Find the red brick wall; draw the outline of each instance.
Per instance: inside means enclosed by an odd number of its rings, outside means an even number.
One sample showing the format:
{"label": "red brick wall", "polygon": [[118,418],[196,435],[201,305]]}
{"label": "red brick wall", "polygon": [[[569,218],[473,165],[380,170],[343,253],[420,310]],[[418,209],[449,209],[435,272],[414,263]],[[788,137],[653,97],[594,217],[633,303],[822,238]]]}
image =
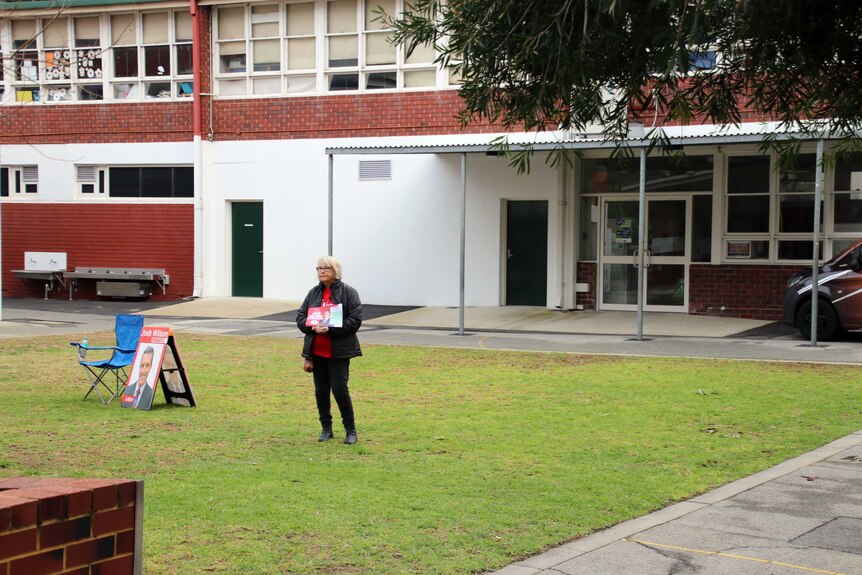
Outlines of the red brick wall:
{"label": "red brick wall", "polygon": [[[676,126],[684,124],[680,119],[669,120],[667,116],[669,110],[657,105],[653,102],[646,106],[634,101],[630,103],[628,114],[629,119],[650,126]],[[740,110],[740,122],[765,122],[776,119],[766,114],[759,112],[752,108],[748,93],[741,93],[736,96],[736,107]],[[704,117],[695,117],[688,123],[694,125],[713,123],[711,119]],[[682,81],[680,90],[685,88],[685,83]]]}
{"label": "red brick wall", "polygon": [[[719,265],[691,264],[689,268],[689,314],[735,317],[768,320],[781,320],[781,307],[787,278],[801,266],[747,265]],[[577,262],[577,282],[590,284],[589,292],[576,294],[576,304],[583,305],[583,309],[596,309],[597,264],[593,262]]]}
{"label": "red brick wall", "polygon": [[711,265],[691,264],[689,270],[689,313],[703,315],[716,315],[767,320],[781,320],[781,307],[787,279],[793,272],[798,271],[801,266],[771,265]]}
{"label": "red brick wall", "polygon": [[[198,17],[200,40],[200,47],[212,46],[212,9],[209,7],[204,7],[198,6]],[[210,50],[201,48],[200,54],[201,62],[201,86],[200,93],[205,94],[209,94],[213,93],[211,82],[212,78],[212,54]],[[200,132],[205,136],[209,129],[209,104],[210,96],[201,96],[201,119]]]}
{"label": "red brick wall", "polygon": [[[452,134],[459,133],[488,133],[501,130],[482,122],[462,129],[456,116],[463,103],[456,90],[430,90],[418,92],[285,97],[225,100],[214,99],[212,119],[216,141]],[[0,115],[0,144],[173,142],[193,140],[193,106],[192,101],[154,102],[13,106]],[[212,16],[210,7],[198,7],[201,54],[201,92],[207,94],[213,91],[211,72],[212,56],[210,52]],[[201,96],[201,134],[207,135],[210,124],[210,96]]]}
{"label": "red brick wall", "polygon": [[115,142],[167,142],[192,141],[192,101],[177,102],[154,102],[64,105],[40,105],[4,106],[0,119],[0,144],[110,143]]}
{"label": "red brick wall", "polygon": [[[403,136],[464,133],[490,133],[501,128],[479,123],[462,130],[455,116],[462,105],[456,90],[418,92],[351,95],[229,100],[217,100],[214,104],[215,140],[250,140],[316,138]],[[204,110],[203,117],[208,117],[208,110]]]}
{"label": "red brick wall", "polygon": [[[215,100],[213,107],[214,140],[251,140],[422,135],[496,132],[501,128],[482,123],[462,129],[456,116],[462,101],[455,90],[421,92],[223,100]],[[0,144],[99,143],[175,142],[193,140],[193,110],[191,101],[163,103],[158,102],[64,105],[36,105],[12,107],[0,117]],[[207,97],[203,97],[201,119],[203,135],[209,131],[209,107]]]}
{"label": "red brick wall", "polygon": [[72,479],[0,478],[0,575],[133,575],[135,563],[136,496],[143,483],[126,480]]}
{"label": "red brick wall", "polygon": [[584,310],[592,309],[596,309],[597,263],[593,262],[578,262],[576,269],[576,283],[589,283],[589,291],[576,293],[576,305],[582,305]]}
{"label": "red brick wall", "polygon": [[[23,282],[10,272],[14,269],[24,269],[24,251],[67,252],[67,269],[72,270],[77,266],[104,267],[141,267],[164,268],[171,278],[165,295],[154,285],[153,299],[173,300],[192,295],[194,278],[194,243],[193,204],[58,204],[9,202],[2,205],[2,296],[27,297],[44,297],[43,282]],[[95,281],[81,281],[74,298],[95,298]],[[53,297],[68,297],[67,292],[55,290]]]}

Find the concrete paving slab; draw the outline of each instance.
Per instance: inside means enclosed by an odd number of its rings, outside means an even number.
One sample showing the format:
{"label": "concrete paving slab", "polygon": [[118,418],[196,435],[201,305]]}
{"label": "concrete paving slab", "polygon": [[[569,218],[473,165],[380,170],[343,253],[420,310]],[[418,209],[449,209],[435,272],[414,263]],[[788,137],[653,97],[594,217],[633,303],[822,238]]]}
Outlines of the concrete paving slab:
{"label": "concrete paving slab", "polygon": [[862,555],[862,518],[856,517],[836,517],[823,525],[795,539],[794,543],[825,549],[841,551],[858,555]]}
{"label": "concrete paving slab", "polygon": [[[518,306],[498,307],[471,307],[465,309],[465,329],[535,331],[562,333],[621,334],[637,335],[636,315],[631,312],[605,311],[558,311],[542,308]],[[668,313],[644,313],[643,335],[657,336],[680,335],[699,337],[724,337],[762,327],[774,323],[768,321]],[[421,326],[456,330],[459,325],[459,312],[458,308],[426,307],[390,315],[366,322],[370,325],[398,327],[403,326]]]}
{"label": "concrete paving slab", "polygon": [[828,547],[835,542],[817,538],[816,543],[826,543],[826,545],[813,544],[799,539],[789,542],[774,538],[768,531],[756,536],[728,531],[709,525],[701,525],[697,528],[677,523],[668,523],[641,533],[631,539],[643,545],[661,548],[660,546],[690,549],[689,555],[700,555],[706,553],[723,553],[747,558],[754,560],[770,561],[774,564],[791,564],[798,567],[845,573],[857,572],[860,567],[860,553],[850,553]]}
{"label": "concrete paving slab", "polygon": [[605,548],[591,557],[580,557],[556,566],[541,574],[600,575],[636,574],[641,575],[695,574],[702,575],[797,575],[816,573],[823,575],[858,575],[858,557],[851,554],[839,554],[814,548],[788,546],[762,539],[763,547],[692,547],[679,543],[662,543],[645,540],[628,540]]}
{"label": "concrete paving slab", "polygon": [[233,298],[201,298],[148,310],[142,313],[147,317],[158,317],[162,316],[175,317],[250,319],[296,310],[302,302],[256,298]]}

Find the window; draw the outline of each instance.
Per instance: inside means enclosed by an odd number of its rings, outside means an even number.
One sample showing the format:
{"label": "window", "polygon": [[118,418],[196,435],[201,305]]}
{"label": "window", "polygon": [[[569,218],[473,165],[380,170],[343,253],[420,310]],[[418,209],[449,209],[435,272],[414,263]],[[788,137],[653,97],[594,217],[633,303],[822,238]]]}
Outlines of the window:
{"label": "window", "polygon": [[13,66],[14,70],[13,81],[16,85],[16,101],[21,102],[39,101],[41,97],[41,91],[39,87],[39,76],[38,53],[36,49],[36,20],[14,20],[11,26],[12,38]]}
{"label": "window", "polygon": [[771,161],[769,156],[754,155],[750,156],[732,156],[727,159],[727,174],[726,215],[725,230],[727,235],[724,245],[724,259],[729,260],[769,260],[771,241],[769,237],[763,239],[770,231],[771,185]]}
{"label": "window", "polygon": [[4,53],[2,39],[0,39],[0,102],[2,102],[4,98],[5,94],[5,73],[6,61],[4,57]]}
{"label": "window", "polygon": [[[728,158],[725,234],[725,259],[741,259],[783,261],[810,261],[812,257],[812,235],[814,228],[814,212],[815,184],[818,171],[815,154],[805,153],[797,156],[794,167],[775,171],[776,159],[765,156],[735,156]],[[824,193],[821,202],[819,225],[823,239],[831,238],[832,254],[836,253],[845,244],[844,239],[856,238],[862,229],[862,194],[854,193],[853,179],[862,193],[862,174],[853,177],[854,171],[862,172],[862,154],[839,160],[835,170],[835,191],[831,194]],[[820,258],[826,257],[825,247],[829,242],[820,242]]]}
{"label": "window", "polygon": [[194,173],[192,167],[117,167],[109,168],[109,197],[136,198],[190,198],[194,196]]}
{"label": "window", "polygon": [[[780,171],[778,188],[779,196],[778,233],[813,233],[814,207],[814,197],[816,173],[816,156],[812,154],[802,154],[797,157],[797,165],[793,170]],[[821,225],[822,223],[822,209],[821,211]]]}
{"label": "window", "polygon": [[214,28],[217,53],[214,66],[218,95],[233,96],[315,93],[320,85],[325,92],[435,88],[438,80],[434,48],[423,44],[408,56],[402,47],[391,44],[392,30],[384,27],[379,10],[393,16],[406,7],[405,0],[317,0],[217,8]]}
{"label": "window", "polygon": [[74,68],[78,82],[76,87],[78,100],[102,100],[104,96],[103,85],[103,52],[101,47],[100,18],[96,16],[74,18],[73,23],[74,42],[73,44]]}
{"label": "window", "polygon": [[0,170],[0,196],[4,197],[17,198],[34,197],[38,192],[38,166],[19,166],[17,167],[5,167]]}
{"label": "window", "polygon": [[726,229],[729,234],[769,233],[770,193],[770,156],[735,156],[728,158],[727,179],[727,222]]}
{"label": "window", "polygon": [[78,191],[82,197],[105,197],[105,168],[99,168],[93,165],[78,165],[76,168],[78,187]]}
{"label": "window", "polygon": [[[648,157],[646,163],[646,192],[712,192],[713,156],[693,156],[674,157]],[[581,185],[582,193],[639,193],[639,160],[635,158],[617,157],[619,158],[585,159],[582,163],[582,176]]]}
{"label": "window", "polygon": [[833,231],[837,234],[852,234],[857,237],[862,230],[862,154],[857,153],[846,157],[840,157],[836,163],[835,171],[833,205]]}
{"label": "window", "polygon": [[692,216],[691,260],[694,262],[710,262],[712,254],[712,228],[713,222],[712,195],[693,195]]}
{"label": "window", "polygon": [[[806,260],[812,258],[812,250],[811,235],[814,229],[814,195],[817,172],[816,165],[816,156],[812,154],[800,154],[797,158],[797,164],[793,169],[781,171],[779,175],[778,192],[778,226],[777,257],[781,260]],[[823,212],[821,203],[820,218],[820,229],[823,230]]]}
{"label": "window", "polygon": [[114,100],[137,100],[149,98],[186,98],[192,95],[192,71],[191,15],[183,10],[125,14],[65,16],[10,21],[12,43],[4,57],[13,61],[8,68],[15,101],[47,103]]}
{"label": "window", "polygon": [[288,93],[296,93],[313,92],[316,87],[316,79],[314,73],[317,65],[314,17],[315,11],[314,4],[310,2],[286,5],[286,89]]}
{"label": "window", "polygon": [[706,49],[708,50],[689,52],[689,72],[706,71],[716,69],[718,58],[718,51]]}

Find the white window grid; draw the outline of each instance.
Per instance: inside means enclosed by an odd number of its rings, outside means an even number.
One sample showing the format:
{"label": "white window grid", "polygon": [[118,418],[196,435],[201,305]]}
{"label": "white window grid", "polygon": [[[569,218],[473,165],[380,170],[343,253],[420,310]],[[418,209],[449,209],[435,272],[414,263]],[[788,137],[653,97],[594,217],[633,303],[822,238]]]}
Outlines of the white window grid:
{"label": "white window grid", "polygon": [[89,164],[80,164],[75,166],[76,170],[76,183],[77,193],[79,197],[89,199],[99,199],[108,197],[107,189],[108,185],[107,178],[107,168],[104,166],[100,166]]}
{"label": "white window grid", "polygon": [[15,166],[4,166],[7,170],[7,183],[8,197],[3,199],[31,199],[38,196],[39,171],[37,165],[19,165]]}
{"label": "white window grid", "polygon": [[[171,60],[171,74],[162,79],[145,76],[145,45],[142,41],[142,15],[154,12],[138,12],[125,14],[133,17],[136,53],[138,60],[137,76],[117,78],[113,73],[113,47],[111,41],[111,19],[116,13],[70,15],[59,18],[33,18],[16,20],[25,23],[33,22],[35,31],[24,50],[17,50],[12,31],[14,21],[9,19],[0,20],[0,57],[6,71],[0,79],[0,92],[4,103],[52,103],[94,101],[98,102],[155,99],[182,99],[191,97],[193,76],[190,70],[187,74],[176,74],[179,46],[191,46],[191,38],[177,38],[176,18],[178,14],[189,17],[186,11],[161,11],[167,18],[169,51]],[[99,35],[98,44],[79,40],[97,40],[93,38],[76,38],[75,33],[77,21],[97,18]],[[147,98],[148,81],[168,82],[170,87],[167,94],[162,94],[163,98]],[[66,36],[66,47],[48,46],[50,42],[45,40],[45,30],[58,25],[55,35]],[[58,57],[62,63],[68,62],[68,72],[50,64],[56,62]],[[19,69],[19,61],[29,63],[26,75]],[[118,92],[120,85],[125,85],[125,90]]]}
{"label": "white window grid", "polygon": [[[722,249],[721,258],[723,262],[737,264],[743,263],[758,264],[778,263],[791,264],[811,261],[811,255],[798,259],[788,259],[779,257],[779,242],[804,242],[810,244],[813,235],[809,232],[783,232],[779,230],[780,202],[782,197],[812,195],[813,191],[803,190],[782,190],[780,180],[782,176],[775,168],[777,159],[775,154],[769,154],[770,159],[769,214],[769,229],[765,232],[749,233],[745,232],[731,233],[727,231],[729,214],[728,203],[730,198],[726,185],[721,188],[723,212],[721,216],[722,228]],[[844,233],[835,229],[834,214],[834,207],[836,196],[843,193],[853,193],[834,189],[835,165],[822,170],[821,222],[820,233],[821,260],[825,261],[837,253],[849,240],[858,238],[858,232]],[[764,258],[740,259],[729,257],[727,252],[729,243],[746,241],[768,243],[767,254]],[[761,152],[737,150],[726,156],[762,156]],[[813,154],[813,149],[802,148],[800,155]],[[725,176],[730,162],[725,162]]]}
{"label": "white window grid", "polygon": [[[248,97],[261,96],[331,94],[416,90],[432,90],[457,86],[457,79],[451,79],[449,70],[440,70],[434,62],[435,55],[426,50],[426,61],[418,61],[423,51],[419,49],[410,59],[406,58],[403,46],[393,46],[394,62],[390,64],[367,64],[368,41],[370,36],[388,35],[391,31],[368,21],[377,15],[370,13],[380,0],[356,0],[351,3],[355,10],[355,30],[329,32],[327,22],[329,3],[345,0],[288,1],[272,3],[278,5],[280,65],[277,70],[254,70],[253,57],[253,42],[262,40],[253,36],[252,6],[243,6],[243,38],[219,38],[219,18],[221,10],[236,10],[236,5],[214,9],[213,28],[214,44],[213,67],[216,94],[220,97]],[[314,34],[293,34],[288,31],[288,7],[310,3],[314,9]],[[330,39],[349,38],[356,36],[356,63],[342,66],[330,66]],[[314,39],[314,68],[290,68],[291,41]],[[236,59],[237,66],[233,69],[222,64],[222,45],[230,45],[231,52],[236,50],[235,42],[244,42],[245,64]],[[333,88],[332,78],[348,76],[347,86]],[[390,0],[397,13],[404,9],[404,0]],[[386,85],[378,87],[370,85],[370,79],[386,80]]]}

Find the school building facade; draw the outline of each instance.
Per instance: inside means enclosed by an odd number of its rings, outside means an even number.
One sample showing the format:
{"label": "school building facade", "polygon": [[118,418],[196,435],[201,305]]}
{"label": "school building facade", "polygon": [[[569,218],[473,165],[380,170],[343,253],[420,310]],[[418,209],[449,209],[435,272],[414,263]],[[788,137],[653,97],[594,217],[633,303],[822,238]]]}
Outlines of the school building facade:
{"label": "school building facade", "polygon": [[[645,310],[778,319],[787,276],[811,263],[816,164],[813,143],[804,145],[794,171],[776,170],[776,158],[759,150],[758,139],[776,129],[767,119],[752,116],[732,131],[706,126],[667,126],[684,158],[655,154],[646,159],[645,226],[639,231],[639,168],[636,162],[618,162],[596,133],[511,134],[512,139],[568,148],[569,160],[550,166],[538,150],[529,173],[520,175],[488,146],[502,132],[492,124],[459,125],[458,77],[434,64],[434,51],[421,48],[407,58],[372,12],[380,4],[390,13],[401,10],[403,0],[285,0],[274,2],[80,0],[72,6],[50,0],[0,3],[0,99],[0,247],[3,296],[43,297],[43,286],[17,277],[26,252],[63,252],[69,266],[163,268],[171,279],[155,298],[231,296],[300,300],[315,280],[315,259],[330,251],[344,263],[345,277],[372,304],[458,306],[461,234],[466,248],[464,298],[467,306],[532,305],[563,309],[634,309],[637,302],[637,247],[646,245]],[[820,244],[824,260],[862,235],[862,158],[849,158],[824,172]],[[74,297],[96,297],[94,286],[79,281]],[[66,297],[68,287],[57,286],[51,297]]]}

